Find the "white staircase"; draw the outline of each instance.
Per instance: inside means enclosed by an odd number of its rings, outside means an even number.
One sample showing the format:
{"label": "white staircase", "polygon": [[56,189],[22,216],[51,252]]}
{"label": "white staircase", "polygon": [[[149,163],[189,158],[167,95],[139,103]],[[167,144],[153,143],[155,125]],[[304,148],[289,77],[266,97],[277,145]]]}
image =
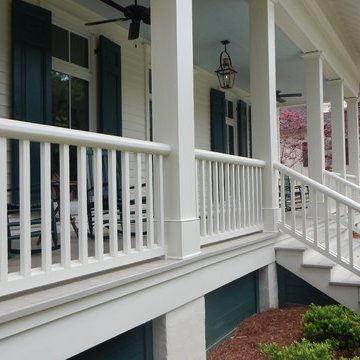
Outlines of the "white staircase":
{"label": "white staircase", "polygon": [[[278,264],[335,300],[360,313],[360,241],[359,237],[360,229],[360,187],[328,172],[324,172],[326,187],[280,164],[274,163],[274,168],[280,172],[280,198],[281,216],[279,222],[279,230],[286,235],[276,248],[276,260]],[[296,206],[296,196],[300,196],[301,206]]]}
{"label": "white staircase", "polygon": [[289,238],[280,242],[276,247],[276,259],[277,263],[286,269],[335,300],[360,313],[359,297],[360,291],[360,277],[347,270],[343,267],[331,261],[316,251],[308,247],[297,240]]}

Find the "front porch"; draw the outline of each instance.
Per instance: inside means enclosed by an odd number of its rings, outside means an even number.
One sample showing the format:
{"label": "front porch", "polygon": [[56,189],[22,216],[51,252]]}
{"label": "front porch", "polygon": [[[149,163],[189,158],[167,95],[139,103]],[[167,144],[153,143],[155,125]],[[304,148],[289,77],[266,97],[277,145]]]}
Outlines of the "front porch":
{"label": "front porch", "polygon": [[[16,351],[16,358],[22,358],[22,348],[31,349],[45,360],[54,348],[59,349],[54,358],[64,359],[150,321],[157,327],[153,339],[158,351],[165,349],[159,360],[191,358],[193,340],[181,341],[184,353],[168,339],[198,327],[194,342],[201,360],[205,359],[204,330],[204,299],[209,293],[250,274],[252,312],[277,306],[276,245],[286,237],[293,237],[356,277],[360,274],[359,244],[354,233],[360,233],[360,168],[358,94],[360,78],[356,58],[321,0],[243,0],[218,2],[205,0],[143,0],[151,10],[151,24],[141,22],[141,38],[128,41],[128,30],[113,23],[87,28],[86,22],[112,17],[116,7],[112,1],[87,0],[4,0],[0,5],[5,21],[0,24],[0,116],[0,346],[6,355]],[[279,163],[278,111],[285,93],[291,93],[285,105],[307,105],[308,178]],[[232,59],[239,74],[232,90],[221,88],[215,74],[220,40],[230,39]],[[334,174],[325,170],[323,101],[331,101]],[[346,166],[345,124],[347,128],[349,162]],[[133,4],[132,0],[115,0],[117,7]],[[178,317],[186,319],[184,329],[176,327]],[[281,261],[291,267],[287,252]],[[299,271],[300,260],[292,270]],[[347,106],[345,122],[344,98]]]}

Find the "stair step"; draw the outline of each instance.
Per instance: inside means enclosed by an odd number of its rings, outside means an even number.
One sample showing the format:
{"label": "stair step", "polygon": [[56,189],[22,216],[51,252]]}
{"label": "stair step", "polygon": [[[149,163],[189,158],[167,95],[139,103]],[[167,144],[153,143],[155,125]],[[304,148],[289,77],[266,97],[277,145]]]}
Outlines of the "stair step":
{"label": "stair step", "polygon": [[323,255],[319,253],[312,249],[309,249],[304,253],[303,258],[303,262],[302,266],[305,267],[322,268],[331,269],[333,268],[335,264],[330,260]]}
{"label": "stair step", "polygon": [[275,250],[296,251],[301,251],[303,252],[308,249],[308,247],[297,240],[293,239],[294,238],[290,238],[280,242],[275,246]]}
{"label": "stair step", "polygon": [[336,265],[333,269],[332,271],[330,285],[345,286],[351,286],[360,287],[360,277],[345,269],[339,265]]}

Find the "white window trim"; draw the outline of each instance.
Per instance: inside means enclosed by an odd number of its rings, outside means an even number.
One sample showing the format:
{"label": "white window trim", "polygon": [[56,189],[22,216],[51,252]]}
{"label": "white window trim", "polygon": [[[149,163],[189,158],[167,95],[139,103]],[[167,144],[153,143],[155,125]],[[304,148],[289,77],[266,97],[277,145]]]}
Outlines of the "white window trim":
{"label": "white window trim", "polygon": [[227,101],[231,101],[233,104],[233,118],[225,117],[226,131],[226,152],[229,153],[229,149],[230,145],[228,139],[229,139],[228,130],[228,126],[232,126],[234,129],[234,155],[238,155],[238,122],[236,108],[236,99],[232,98],[230,98],[227,93],[226,96],[226,106],[225,113],[227,113]]}

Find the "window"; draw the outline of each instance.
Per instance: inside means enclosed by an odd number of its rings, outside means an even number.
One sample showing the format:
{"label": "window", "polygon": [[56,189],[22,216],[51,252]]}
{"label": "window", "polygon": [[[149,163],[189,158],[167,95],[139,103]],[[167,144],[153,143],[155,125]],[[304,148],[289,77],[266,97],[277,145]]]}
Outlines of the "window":
{"label": "window", "polygon": [[[60,27],[56,25],[52,25],[52,72],[51,77],[52,99],[52,115],[53,125],[68,128],[89,131],[89,106],[90,82],[91,76],[89,66],[89,40],[85,37]],[[70,180],[76,180],[77,174],[77,170],[76,147],[70,147]],[[55,144],[52,148],[53,174],[59,173],[59,148]]]}
{"label": "window", "polygon": [[52,97],[53,105],[52,109],[53,125],[58,126],[83,130],[89,130],[89,83],[90,77],[88,47],[88,39],[58,26],[52,25],[52,52],[53,58],[52,81]]}

